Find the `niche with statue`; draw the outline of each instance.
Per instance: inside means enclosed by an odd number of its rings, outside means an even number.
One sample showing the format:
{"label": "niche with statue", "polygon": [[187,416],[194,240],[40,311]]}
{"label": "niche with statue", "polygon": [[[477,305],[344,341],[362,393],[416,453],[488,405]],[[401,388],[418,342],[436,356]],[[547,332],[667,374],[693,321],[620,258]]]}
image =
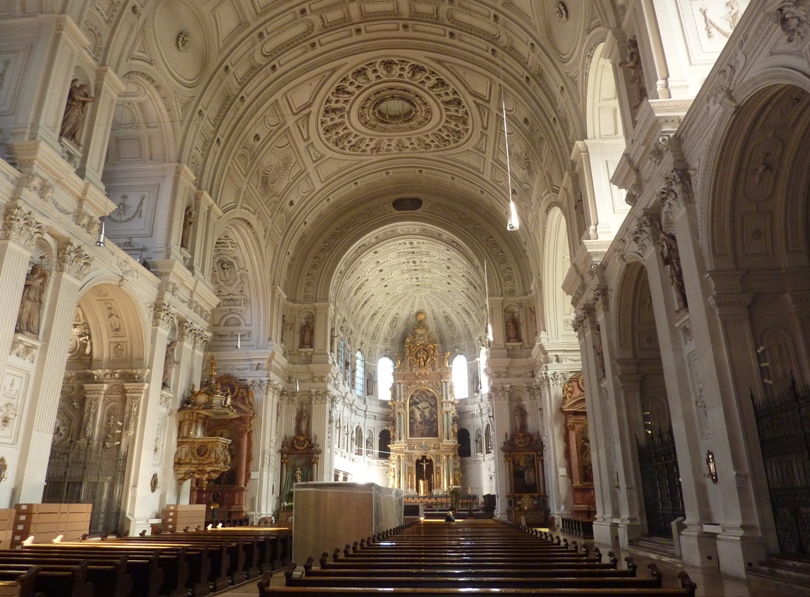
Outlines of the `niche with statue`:
{"label": "niche with statue", "polygon": [[280,481],[279,485],[280,489],[281,503],[277,519],[282,524],[290,523],[292,516],[293,495],[295,484],[312,481],[318,479],[318,466],[322,450],[317,442],[310,434],[310,405],[307,400],[301,400],[297,406],[294,435],[284,437],[280,451],[281,459]]}

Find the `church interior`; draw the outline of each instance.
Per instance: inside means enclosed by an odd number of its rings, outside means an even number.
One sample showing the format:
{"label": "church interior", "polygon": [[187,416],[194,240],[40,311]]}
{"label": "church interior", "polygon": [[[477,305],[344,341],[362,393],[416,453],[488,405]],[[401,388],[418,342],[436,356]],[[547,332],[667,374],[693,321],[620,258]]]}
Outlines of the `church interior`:
{"label": "church interior", "polygon": [[211,521],[290,524],[305,514],[293,510],[296,483],[370,483],[402,491],[406,515],[491,518],[525,527],[557,529],[608,548],[649,550],[686,565],[739,579],[785,561],[810,577],[810,1],[794,0],[0,0],[0,510],[23,504],[86,504],[90,534],[147,534],[176,510]]}

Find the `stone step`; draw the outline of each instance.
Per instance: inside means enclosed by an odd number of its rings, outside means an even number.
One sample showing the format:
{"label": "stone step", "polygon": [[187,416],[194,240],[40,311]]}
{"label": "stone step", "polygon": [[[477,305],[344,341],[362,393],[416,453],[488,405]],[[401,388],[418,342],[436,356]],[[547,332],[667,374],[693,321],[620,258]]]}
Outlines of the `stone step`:
{"label": "stone step", "polygon": [[810,559],[774,556],[768,558],[764,561],[758,563],[753,569],[748,571],[748,576],[756,578],[763,578],[782,582],[797,588],[801,587],[805,590],[802,594],[810,595]]}
{"label": "stone step", "polygon": [[669,539],[656,537],[643,537],[629,542],[630,547],[637,550],[669,558],[676,558],[673,540]]}

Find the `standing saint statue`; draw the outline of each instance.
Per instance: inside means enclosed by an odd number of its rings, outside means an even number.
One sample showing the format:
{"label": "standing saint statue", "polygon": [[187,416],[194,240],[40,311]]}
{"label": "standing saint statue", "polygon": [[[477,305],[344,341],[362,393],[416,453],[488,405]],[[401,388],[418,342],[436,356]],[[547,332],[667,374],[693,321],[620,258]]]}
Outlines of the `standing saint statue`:
{"label": "standing saint statue", "polygon": [[627,60],[620,62],[619,66],[630,70],[630,81],[633,86],[634,91],[633,106],[634,110],[638,108],[642,101],[648,97],[646,86],[644,79],[643,67],[637,38],[635,36],[628,38],[627,45]]}
{"label": "standing saint statue", "polygon": [[516,343],[520,341],[518,330],[517,322],[514,315],[511,315],[507,321],[506,325],[507,329],[507,342],[512,343]]}
{"label": "standing saint statue", "polygon": [[80,84],[78,79],[74,79],[71,84],[60,132],[60,137],[68,140],[81,147],[81,141],[84,123],[85,111],[88,104],[94,102],[94,97],[90,95],[90,90],[87,84]]}
{"label": "standing saint statue", "polygon": [[309,414],[306,406],[302,405],[296,417],[296,435],[303,436],[308,436],[308,424]]}
{"label": "standing saint statue", "polygon": [[173,340],[167,344],[164,360],[164,366],[162,380],[162,386],[166,388],[170,387],[171,378],[176,362],[174,357],[177,344],[177,340]]}
{"label": "standing saint statue", "polygon": [[312,323],[307,319],[302,326],[301,331],[301,337],[300,348],[312,348],[312,338],[313,328]]}
{"label": "standing saint statue", "polygon": [[16,328],[20,332],[26,332],[38,336],[39,332],[41,308],[43,303],[45,287],[47,280],[47,273],[40,264],[35,263],[27,275],[25,281]]}
{"label": "standing saint statue", "polygon": [[683,277],[683,271],[679,254],[679,250],[677,240],[674,234],[668,232],[662,231],[659,237],[661,255],[663,263],[669,267],[670,279],[672,285],[675,292],[677,306],[677,310],[680,311],[688,307],[685,285]]}
{"label": "standing saint statue", "polygon": [[189,246],[191,230],[193,222],[196,220],[193,205],[189,205],[185,208],[181,236],[181,248],[189,249]]}
{"label": "standing saint statue", "polygon": [[522,404],[517,404],[514,411],[515,427],[515,431],[518,432],[522,431],[526,431],[526,426],[527,412],[525,408]]}

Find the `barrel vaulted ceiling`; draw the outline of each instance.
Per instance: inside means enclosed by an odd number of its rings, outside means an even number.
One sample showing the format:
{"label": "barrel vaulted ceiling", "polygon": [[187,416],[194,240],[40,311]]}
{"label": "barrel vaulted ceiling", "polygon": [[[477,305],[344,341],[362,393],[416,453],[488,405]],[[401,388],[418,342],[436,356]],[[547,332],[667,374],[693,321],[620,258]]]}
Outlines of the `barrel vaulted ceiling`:
{"label": "barrel vaulted ceiling", "polygon": [[[133,135],[141,135],[141,145],[155,149],[142,160],[185,162],[226,215],[247,215],[273,258],[266,271],[271,283],[281,285],[291,301],[333,301],[358,335],[370,337],[392,327],[392,314],[423,307],[442,329],[447,345],[480,335],[483,307],[482,262],[500,253],[511,269],[511,293],[527,295],[537,263],[530,263],[542,242],[532,225],[540,220],[540,203],[555,192],[566,170],[573,140],[584,137],[584,100],[590,54],[604,37],[605,23],[614,20],[612,3],[587,0],[372,0],[368,1],[168,0],[121,2],[75,2],[74,13],[92,41],[91,51],[115,67],[128,84],[111,142],[109,169],[115,169]],[[518,233],[504,233],[509,198],[501,102],[506,104],[513,192],[523,225]],[[374,245],[375,229],[344,235],[356,222],[364,206],[379,205],[379,241]],[[325,239],[336,234],[353,240],[339,245],[325,270],[318,251]],[[402,196],[426,200],[418,212],[395,212],[389,203]],[[498,270],[491,294],[505,296],[504,273]],[[462,215],[475,220],[477,227],[458,225]]]}

